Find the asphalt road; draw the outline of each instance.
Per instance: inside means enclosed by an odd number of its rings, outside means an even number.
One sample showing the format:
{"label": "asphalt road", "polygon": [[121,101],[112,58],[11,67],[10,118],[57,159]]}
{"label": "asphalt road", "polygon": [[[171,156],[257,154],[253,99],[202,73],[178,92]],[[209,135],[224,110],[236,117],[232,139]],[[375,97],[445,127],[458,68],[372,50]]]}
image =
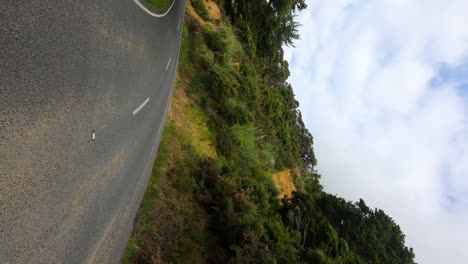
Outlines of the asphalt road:
{"label": "asphalt road", "polygon": [[185,1],[177,0],[170,12],[164,18],[156,18],[147,14],[131,0],[87,0],[35,1],[2,0],[0,11],[0,263],[116,263],[120,260],[132,227],[134,218],[148,181],[164,125],[166,112],[176,71],[182,29]]}

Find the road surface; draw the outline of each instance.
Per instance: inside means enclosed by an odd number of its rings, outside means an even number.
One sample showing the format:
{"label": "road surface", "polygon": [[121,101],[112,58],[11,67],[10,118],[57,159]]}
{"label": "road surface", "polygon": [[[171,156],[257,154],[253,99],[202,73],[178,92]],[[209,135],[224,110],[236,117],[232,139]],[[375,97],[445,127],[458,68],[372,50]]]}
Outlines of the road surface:
{"label": "road surface", "polygon": [[166,112],[176,71],[182,29],[185,1],[177,0],[170,12],[163,18],[156,18],[149,15],[131,0],[91,0],[33,1],[3,0],[0,12],[0,246],[0,263],[118,263],[121,257],[131,230],[134,218],[148,181],[164,125]]}

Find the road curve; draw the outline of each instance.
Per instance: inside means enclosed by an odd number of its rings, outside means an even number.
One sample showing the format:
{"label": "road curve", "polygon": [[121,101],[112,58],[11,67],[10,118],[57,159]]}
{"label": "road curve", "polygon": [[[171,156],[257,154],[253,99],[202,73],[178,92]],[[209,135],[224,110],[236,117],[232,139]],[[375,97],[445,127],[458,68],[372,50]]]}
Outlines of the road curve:
{"label": "road curve", "polygon": [[180,42],[185,1],[177,0],[170,12],[165,17],[156,18],[149,15],[131,0],[34,1],[3,0],[0,12],[0,252],[0,263],[118,263],[120,259],[131,231],[133,220],[146,187],[162,132],[177,65]]}

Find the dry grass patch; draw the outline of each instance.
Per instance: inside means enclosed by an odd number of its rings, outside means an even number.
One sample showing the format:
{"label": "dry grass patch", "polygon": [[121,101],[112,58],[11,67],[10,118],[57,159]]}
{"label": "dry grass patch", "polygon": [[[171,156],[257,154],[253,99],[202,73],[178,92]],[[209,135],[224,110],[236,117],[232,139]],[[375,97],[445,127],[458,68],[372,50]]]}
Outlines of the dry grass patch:
{"label": "dry grass patch", "polygon": [[206,0],[208,1],[205,1],[208,14],[210,18],[211,19],[215,21],[220,21],[221,19],[221,12],[218,6],[215,2],[211,0]]}
{"label": "dry grass patch", "polygon": [[272,176],[275,186],[280,193],[277,197],[281,199],[285,196],[290,197],[292,197],[292,191],[296,191],[296,187],[294,183],[293,177],[290,169],[287,169],[273,174]]}
{"label": "dry grass patch", "polygon": [[183,79],[178,78],[176,86],[173,93],[173,100],[169,114],[170,119],[176,128],[178,133],[189,140],[190,145],[192,145],[198,154],[205,157],[216,158],[216,152],[210,139],[210,134],[207,123],[208,119],[201,109],[194,103],[195,99],[188,96],[185,90],[188,84],[188,81]]}

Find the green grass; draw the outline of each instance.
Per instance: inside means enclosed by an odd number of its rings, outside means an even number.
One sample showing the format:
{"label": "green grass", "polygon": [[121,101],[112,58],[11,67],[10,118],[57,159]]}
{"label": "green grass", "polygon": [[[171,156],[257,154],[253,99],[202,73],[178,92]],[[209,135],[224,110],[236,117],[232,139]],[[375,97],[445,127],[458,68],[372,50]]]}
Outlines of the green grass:
{"label": "green grass", "polygon": [[162,9],[169,8],[173,2],[175,0],[146,0],[146,1],[149,5],[153,7]]}
{"label": "green grass", "polygon": [[135,247],[137,243],[136,238],[132,238],[128,241],[127,245],[122,261],[123,264],[130,264],[135,254]]}
{"label": "green grass", "polygon": [[[161,169],[166,163],[169,157],[169,144],[174,140],[175,132],[173,126],[167,125],[162,137],[159,147],[157,159],[155,161],[151,176],[144,197],[140,206],[140,213],[143,219],[150,218],[149,214],[152,206],[159,195],[161,191],[156,185],[161,177],[163,176]],[[130,264],[135,256],[135,251],[136,247],[143,243],[141,239],[137,237],[133,237],[129,239],[122,260],[122,264]],[[145,221],[143,221],[139,224],[139,228],[144,232],[154,235],[156,230]]]}

